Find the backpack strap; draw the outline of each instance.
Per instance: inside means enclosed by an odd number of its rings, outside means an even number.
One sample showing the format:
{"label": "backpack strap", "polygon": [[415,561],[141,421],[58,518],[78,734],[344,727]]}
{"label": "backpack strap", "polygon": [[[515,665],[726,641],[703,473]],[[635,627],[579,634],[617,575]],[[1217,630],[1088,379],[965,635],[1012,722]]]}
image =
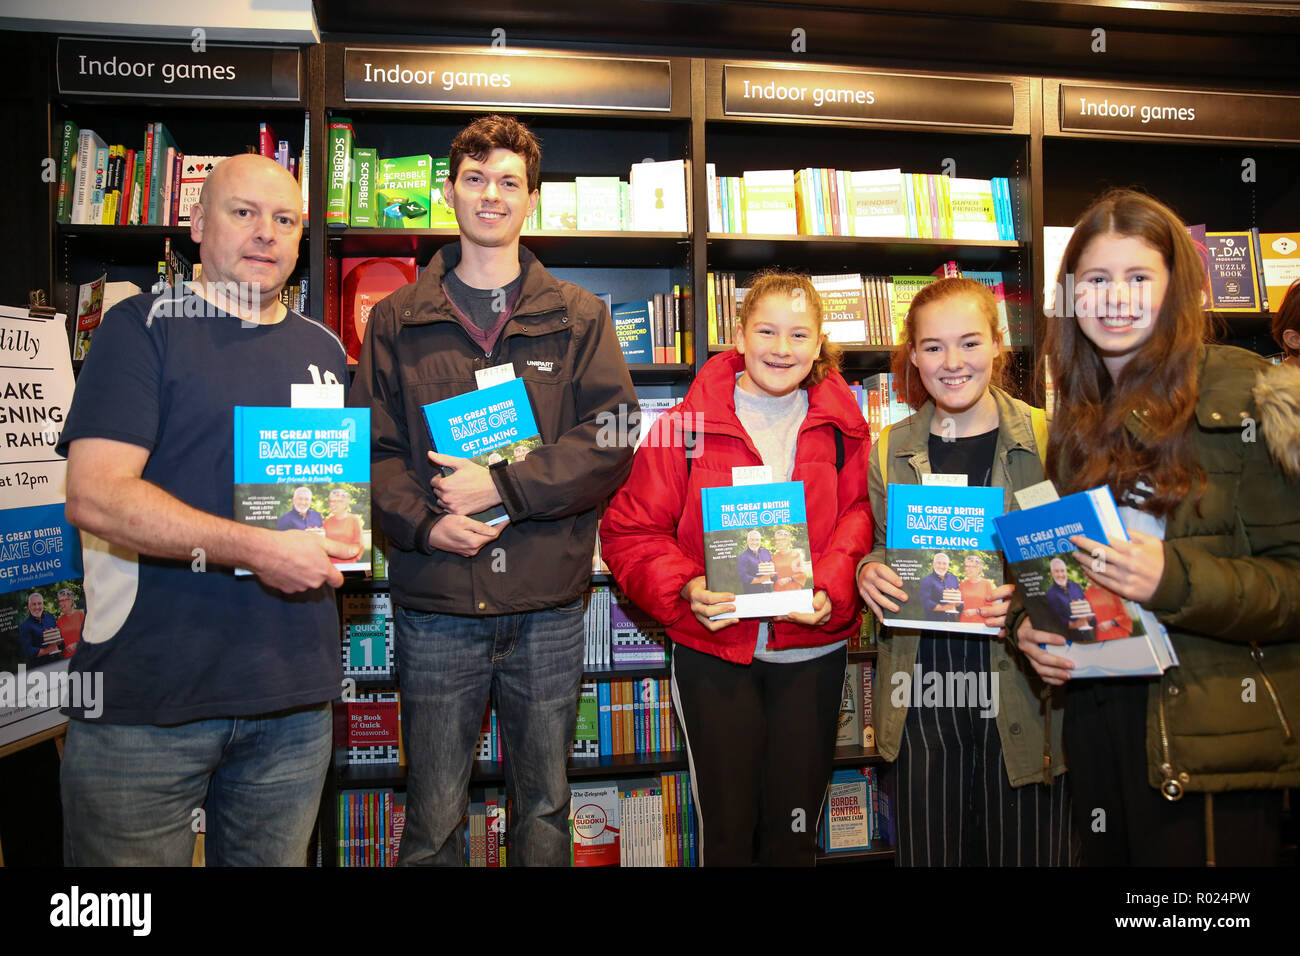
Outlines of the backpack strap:
{"label": "backpack strap", "polygon": [[1031,406],[1031,425],[1038,455],[1045,472],[1046,468],[1048,443],[1048,429],[1045,409]]}

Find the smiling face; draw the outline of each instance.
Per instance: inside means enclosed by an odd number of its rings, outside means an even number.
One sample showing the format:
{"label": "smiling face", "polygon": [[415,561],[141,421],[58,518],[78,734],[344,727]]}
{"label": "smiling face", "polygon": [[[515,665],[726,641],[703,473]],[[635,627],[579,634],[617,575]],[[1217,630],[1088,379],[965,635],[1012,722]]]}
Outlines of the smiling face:
{"label": "smiling face", "polygon": [[1065,588],[1067,584],[1068,580],[1067,570],[1064,561],[1055,558],[1050,564],[1051,575],[1055,584],[1060,587]]}
{"label": "smiling face", "polygon": [[294,491],[292,501],[294,510],[305,515],[311,505],[312,499],[311,491],[305,487],[300,487]]}
{"label": "smiling face", "polygon": [[1151,338],[1171,278],[1162,253],[1142,239],[1111,232],[1097,235],[1082,250],[1075,265],[1075,314],[1081,331],[1095,346],[1113,380],[1143,345]]}
{"label": "smiling face", "polygon": [[972,556],[967,556],[964,561],[964,575],[966,580],[971,581],[978,580],[982,575],[984,567],[982,562],[978,557]]}
{"label": "smiling face", "polygon": [[65,614],[69,612],[73,609],[73,602],[71,594],[67,592],[60,592],[57,597],[59,609],[61,614]]}
{"label": "smiling face", "polygon": [[760,532],[755,530],[748,533],[746,540],[747,548],[756,552],[761,546],[762,541]]}
{"label": "smiling face", "polygon": [[43,597],[39,592],[35,592],[29,595],[27,607],[30,615],[34,618],[41,618],[43,611]]}
{"label": "smiling face", "polygon": [[821,337],[815,313],[809,309],[796,309],[794,300],[788,295],[774,293],[763,297],[738,331],[735,348],[744,357],[745,371],[739,380],[740,388],[755,394],[779,397],[793,393],[807,377],[821,350]]}
{"label": "smiling face", "polygon": [[[284,284],[296,266],[302,229],[300,187],[291,174],[272,159],[243,153],[222,161],[215,167],[204,186],[202,203],[192,208],[191,236],[199,244],[205,284],[239,283],[239,301],[264,306],[275,302]],[[251,285],[259,285],[259,298],[252,298]]]}
{"label": "smiling face", "polygon": [[916,312],[915,347],[909,356],[940,413],[956,415],[972,410],[987,394],[997,353],[990,321],[972,295],[960,294],[927,303]]}
{"label": "smiling face", "polygon": [[774,543],[776,550],[783,552],[790,550],[792,540],[791,533],[785,529],[779,529],[774,534]]}
{"label": "smiling face", "polygon": [[350,504],[350,498],[347,492],[341,489],[333,489],[329,495],[329,506],[331,515],[337,516],[345,514],[348,512]]}
{"label": "smiling face", "polygon": [[937,553],[932,560],[932,566],[934,573],[941,577],[947,574],[950,564],[950,559],[945,553]]}
{"label": "smiling face", "polygon": [[462,241],[486,248],[507,246],[517,241],[524,223],[535,207],[539,193],[528,191],[526,163],[523,156],[499,147],[494,149],[481,161],[469,156],[463,157],[454,184],[450,177],[443,184],[444,199],[454,210],[458,222]]}

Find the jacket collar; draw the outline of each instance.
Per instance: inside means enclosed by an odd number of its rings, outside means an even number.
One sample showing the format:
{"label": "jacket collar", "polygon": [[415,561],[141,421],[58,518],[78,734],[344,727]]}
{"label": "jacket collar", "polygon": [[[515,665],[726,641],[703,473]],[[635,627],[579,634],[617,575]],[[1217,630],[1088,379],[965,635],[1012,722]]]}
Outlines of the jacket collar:
{"label": "jacket collar", "polygon": [[[549,331],[552,324],[558,329],[563,325],[561,318],[567,309],[560,286],[529,249],[521,244],[518,248],[522,279],[519,297],[512,315],[512,322],[528,317],[534,318],[536,331]],[[433,256],[417,280],[413,307],[409,315],[400,316],[403,325],[419,325],[439,321],[458,321],[443,289],[444,276],[460,263],[462,256],[461,243],[457,241],[445,245]]]}
{"label": "jacket collar", "polygon": [[[1013,449],[1035,452],[1032,422],[1022,409],[1027,407],[996,386],[989,386],[997,407],[999,436],[995,456],[1000,458]],[[913,416],[891,428],[889,443],[890,454],[896,457],[913,457],[924,455],[928,462],[929,438],[936,407],[934,400],[928,400]]]}
{"label": "jacket collar", "polygon": [[[1199,427],[1206,430],[1241,429],[1244,421],[1252,417],[1251,393],[1259,367],[1259,360],[1249,353],[1234,348],[1201,344],[1198,349],[1197,364],[1197,386],[1198,394],[1195,414]],[[1146,408],[1131,410],[1124,423],[1128,431],[1145,444],[1151,440],[1152,432],[1145,422]]]}
{"label": "jacket collar", "polygon": [[[711,357],[697,375],[681,407],[682,411],[692,413],[700,431],[740,436],[744,432],[736,415],[734,392],[737,377],[744,369],[744,358],[734,348]],[[820,383],[808,389],[808,411],[802,429],[829,422],[847,436],[860,439],[868,436],[868,429],[859,404],[847,384],[839,373],[833,373]]]}

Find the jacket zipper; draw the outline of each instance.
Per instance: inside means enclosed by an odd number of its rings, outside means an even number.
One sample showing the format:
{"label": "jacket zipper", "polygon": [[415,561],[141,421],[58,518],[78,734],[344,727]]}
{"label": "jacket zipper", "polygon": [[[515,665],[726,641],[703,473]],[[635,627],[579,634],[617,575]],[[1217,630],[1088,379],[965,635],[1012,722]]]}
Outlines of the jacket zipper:
{"label": "jacket zipper", "polygon": [[1284,735],[1284,742],[1288,744],[1294,742],[1294,736],[1289,722],[1281,701],[1272,682],[1263,666],[1263,649],[1255,642],[1250,642],[1251,654],[1259,669],[1261,677],[1274,705],[1275,710]]}
{"label": "jacket zipper", "polygon": [[1158,706],[1158,718],[1163,760],[1160,768],[1163,778],[1160,789],[1164,797],[1171,802],[1176,802],[1183,797],[1183,786],[1174,775],[1171,758],[1164,701],[1165,691],[1162,685],[1159,693]]}

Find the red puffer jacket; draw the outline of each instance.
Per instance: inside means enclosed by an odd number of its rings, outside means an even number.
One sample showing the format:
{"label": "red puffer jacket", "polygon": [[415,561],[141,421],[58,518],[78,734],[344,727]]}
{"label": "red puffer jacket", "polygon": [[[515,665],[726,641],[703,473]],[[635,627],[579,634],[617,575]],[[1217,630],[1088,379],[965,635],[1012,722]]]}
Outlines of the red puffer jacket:
{"label": "red puffer jacket", "polygon": [[[602,554],[618,582],[635,604],[664,624],[672,639],[698,651],[743,664],[752,662],[759,620],[750,618],[712,634],[700,624],[679,592],[688,581],[704,573],[701,501],[701,488],[732,485],[731,468],[763,464],[758,452],[736,416],[734,398],[735,376],[743,370],[743,357],[731,350],[707,361],[681,404],[659,418],[638,451],[629,478],[613,498],[600,523]],[[855,581],[855,565],[869,549],[873,531],[866,479],[870,443],[866,422],[843,377],[836,372],[808,391],[809,409],[798,436],[792,480],[804,481],[815,590],[825,590],[832,605],[831,617],[821,628],[776,621],[771,641],[775,649],[828,645],[849,638],[858,627],[860,603]],[[844,467],[836,474],[836,429],[844,436]],[[688,473],[687,453],[693,435],[696,446]]]}

